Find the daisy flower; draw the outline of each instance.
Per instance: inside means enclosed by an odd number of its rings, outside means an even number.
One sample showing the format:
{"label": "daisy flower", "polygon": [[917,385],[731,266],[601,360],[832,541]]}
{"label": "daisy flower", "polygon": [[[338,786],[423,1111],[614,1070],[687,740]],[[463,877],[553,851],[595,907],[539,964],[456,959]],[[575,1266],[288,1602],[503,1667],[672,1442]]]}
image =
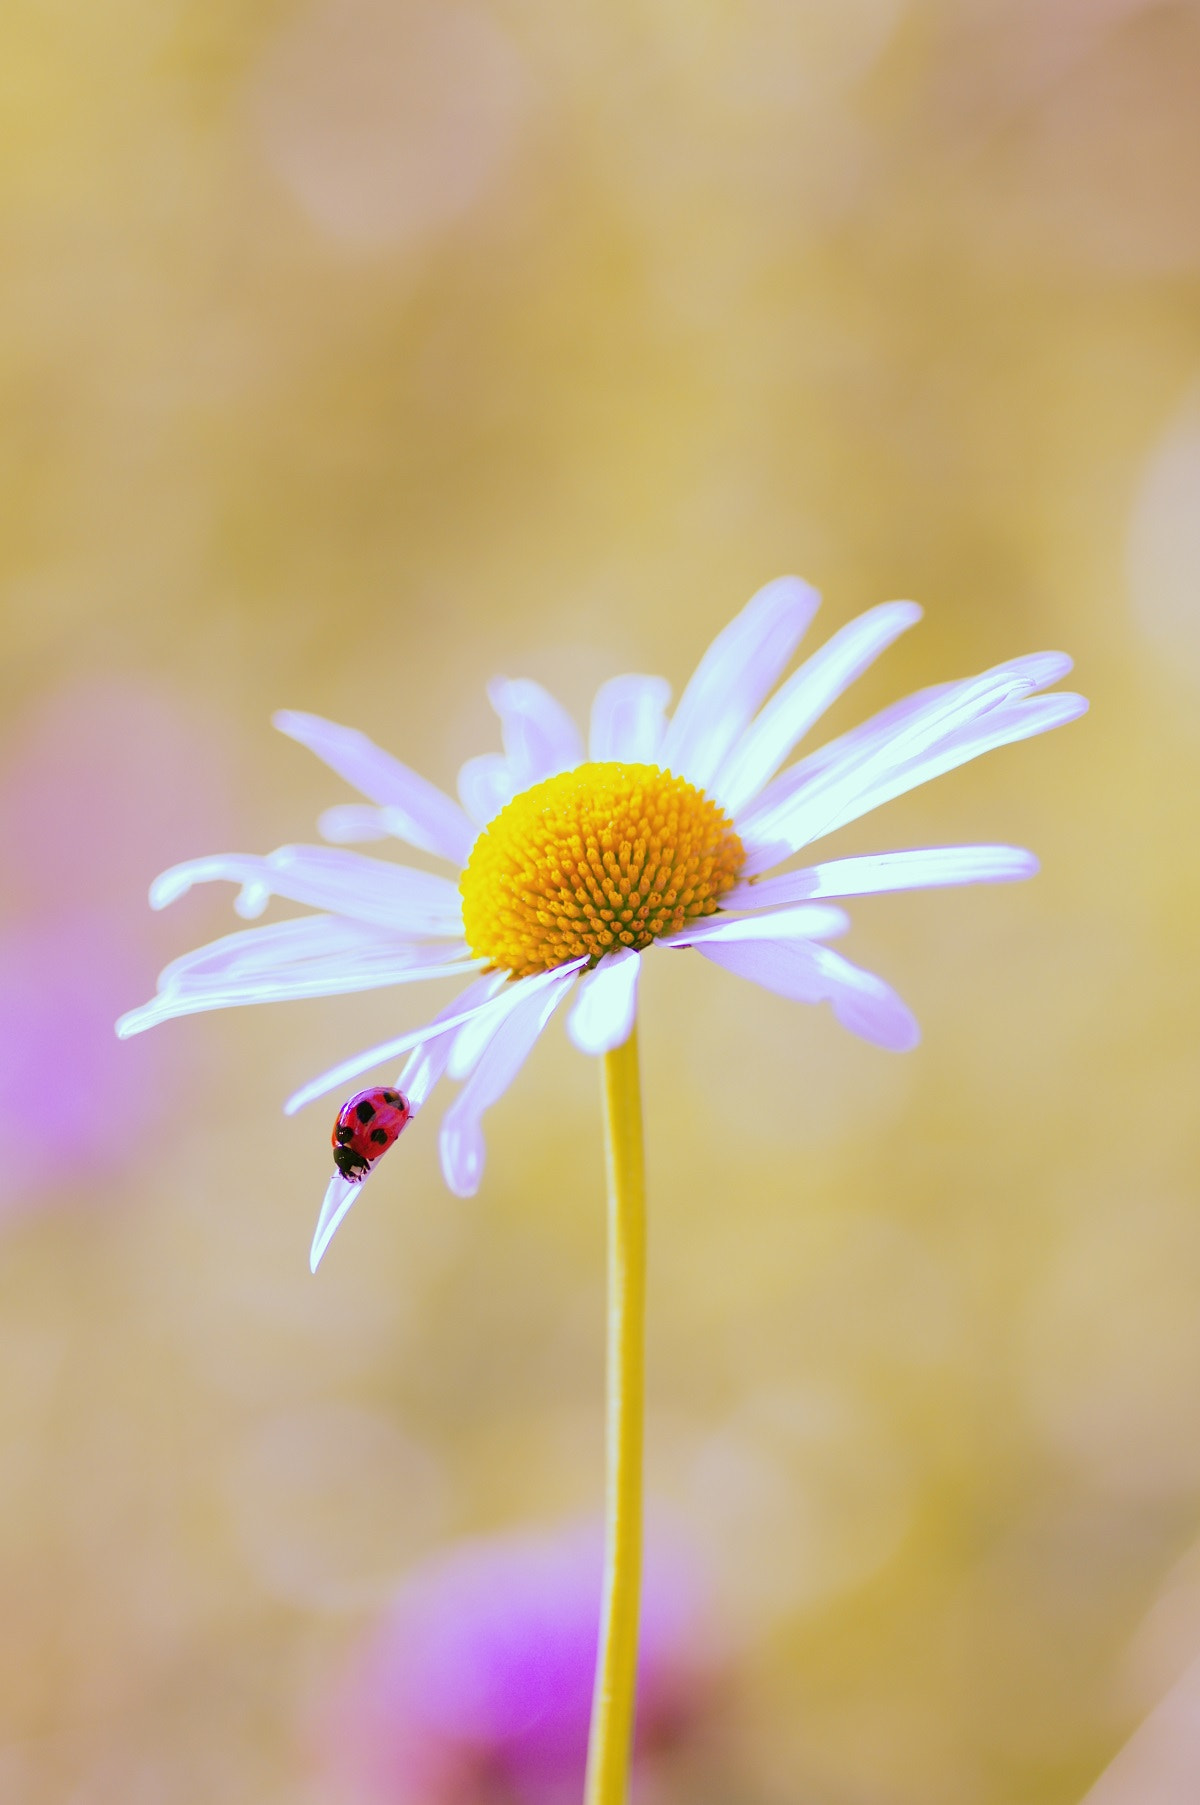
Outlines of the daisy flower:
{"label": "daisy flower", "polygon": [[816,840],[978,753],[1073,720],[1087,705],[1076,694],[1039,694],[1071,669],[1064,654],[1037,653],[914,695],[789,764],[790,755],[835,699],[921,612],[910,602],[887,603],[852,621],[789,676],[784,675],[819,600],[807,584],[788,576],[763,588],[708,648],[672,714],[664,680],[632,674],[605,682],[593,702],[587,749],[571,716],[536,682],[497,680],[488,691],[501,723],[504,751],[471,758],[460,772],[457,802],[352,729],[288,711],[275,724],[318,754],[369,800],[327,811],[321,829],[332,843],[397,838],[453,866],[458,880],[328,846],[283,847],[266,856],[219,855],[175,866],[154,883],[150,901],[159,908],[201,880],[233,880],[242,916],[259,916],[274,896],[307,905],[314,913],[235,934],[174,961],[160,976],[157,997],[119,1022],[125,1036],[172,1016],[234,1005],[463,977],[465,989],[427,1023],[335,1065],[288,1100],[289,1112],[404,1053],[396,1089],[362,1093],[338,1114],[334,1165],[310,1254],[313,1270],[365,1178],[445,1075],[463,1082],[440,1127],[441,1166],[452,1191],[473,1194],[484,1167],[483,1115],[508,1089],[549,1020],[572,994],[568,1031],[581,1051],[602,1056],[608,1149],[607,1483],[604,1592],[587,1767],[586,1805],[625,1805],[632,1741],[641,1573],[644,1388],[645,1186],[635,1020],[641,957],[654,946],[694,952],[765,988],[799,1002],[827,1002],[842,1025],[887,1049],[909,1049],[919,1038],[913,1014],[883,979],[853,964],[826,944],[850,924],[839,900],[872,892],[1022,878],[1037,869],[1029,852],[997,844],[891,851],[780,870]]}
{"label": "daisy flower", "polygon": [[[485,1164],[482,1116],[508,1089],[553,1015],[572,996],[567,1032],[582,1052],[601,1055],[627,1040],[635,1020],[640,961],[653,948],[691,951],[795,1002],[828,1003],[842,1026],[886,1049],[910,1049],[920,1037],[915,1017],[891,987],[826,944],[850,925],[839,900],[868,893],[1028,878],[1038,867],[1032,853],[1003,845],[965,845],[839,858],[777,872],[812,843],[899,795],[994,748],[1072,721],[1088,706],[1080,695],[1040,693],[1071,670],[1071,659],[1056,651],[1015,658],[975,677],[922,690],[789,764],[790,755],[836,699],[922,611],[911,601],[886,602],[847,624],[780,683],[820,600],[806,582],[787,576],[765,586],[708,648],[672,714],[668,684],[658,676],[624,675],[603,683],[593,702],[587,744],[569,713],[535,681],[498,679],[489,686],[505,750],[470,758],[459,773],[457,801],[355,730],[306,713],[280,711],[274,725],[309,748],[369,800],[328,809],[319,824],[327,845],[284,846],[266,855],[218,855],[185,862],[161,874],[149,892],[158,910],[202,880],[238,883],[237,914],[254,919],[277,896],[316,912],[230,935],[176,959],[161,973],[156,997],[118,1022],[122,1037],[197,1011],[461,977],[464,990],[428,1022],[337,1063],[287,1099],[288,1113],[405,1054],[397,1085],[415,1117],[445,1075],[465,1082],[442,1119],[439,1155],[447,1186],[461,1197],[477,1191]],[[314,1270],[362,1183],[335,1173],[323,1204],[310,1256]],[[452,878],[343,849],[345,843],[397,839],[450,865]]]}

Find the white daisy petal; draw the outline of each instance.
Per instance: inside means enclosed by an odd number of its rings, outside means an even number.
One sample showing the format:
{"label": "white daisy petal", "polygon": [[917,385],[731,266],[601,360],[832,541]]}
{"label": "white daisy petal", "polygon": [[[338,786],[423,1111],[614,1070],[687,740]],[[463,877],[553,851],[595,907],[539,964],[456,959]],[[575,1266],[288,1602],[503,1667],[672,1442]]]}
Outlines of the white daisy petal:
{"label": "white daisy petal", "polygon": [[641,961],[639,953],[632,948],[624,948],[603,960],[580,980],[578,999],[568,1019],[568,1032],[576,1047],[586,1054],[599,1055],[624,1044],[632,1032],[636,1015],[637,993]]}
{"label": "white daisy petal", "polygon": [[[336,952],[287,964],[271,957],[260,964],[244,961],[235,969],[204,971],[203,960],[213,949],[206,946],[176,962],[160,979],[159,992],[151,1001],[121,1017],[115,1027],[119,1038],[127,1038],[165,1020],[213,1010],[269,1002],[301,1000],[467,975],[475,968],[466,946],[426,945],[379,939],[351,949],[347,942]],[[269,934],[270,928],[246,932]]]}
{"label": "white daisy petal", "polygon": [[763,587],[712,643],[687,686],[664,736],[659,763],[701,788],[707,787],[734,743],[783,672],[820,602],[816,591],[796,577],[783,577]]}
{"label": "white daisy petal", "polygon": [[[901,793],[989,749],[1052,728],[1082,712],[1087,704],[1069,694],[1030,697],[1025,679],[1008,671],[931,691],[906,710],[903,705],[883,712],[886,717],[843,737],[835,757],[809,766],[809,760],[781,774],[739,821],[738,829],[748,853],[743,876],[755,875],[785,856],[774,849],[783,844],[792,852]],[[768,846],[774,857],[763,858]]]}
{"label": "white daisy petal", "polygon": [[1013,881],[1034,876],[1039,868],[1037,858],[1026,850],[1000,845],[974,845],[888,852],[829,861],[757,883],[741,882],[721,899],[724,910],[769,909],[822,897],[842,897],[941,886]]}
{"label": "white daisy petal", "polygon": [[[415,1029],[351,1056],[308,1082],[289,1097],[283,1106],[285,1114],[292,1115],[312,1101],[343,1088],[350,1081],[375,1067],[450,1033],[477,1014],[505,1000],[501,998],[466,1001],[478,995],[472,986],[457,999],[457,1006]],[[524,996],[551,986],[576,972],[587,961],[582,958],[571,963],[520,981]]]}
{"label": "white daisy petal", "polygon": [[312,914],[230,934],[178,956],[159,973],[159,989],[182,987],[194,977],[204,981],[217,977],[269,974],[303,966],[306,962],[344,956],[352,959],[385,945],[416,944],[405,937],[390,936],[371,926],[329,914]]}
{"label": "white daisy petal", "polygon": [[460,1083],[470,1075],[486,1047],[506,1017],[529,994],[523,985],[515,982],[507,982],[502,979],[503,988],[499,990],[491,1007],[478,1013],[459,1028],[448,1044],[446,1073],[452,1079]]}
{"label": "white daisy petal", "polygon": [[575,722],[559,702],[539,684],[530,680],[497,678],[488,687],[488,697],[500,718],[506,758],[518,791],[583,762],[583,742]]}
{"label": "white daisy petal", "polygon": [[[477,1192],[484,1165],[485,1151],[480,1118],[508,1089],[573,980],[573,974],[560,969],[551,975],[556,981],[541,994],[523,996],[519,1005],[508,1014],[496,1035],[491,1039],[469,1079],[443,1119],[439,1141],[443,1174],[450,1190],[464,1198]],[[536,980],[520,980],[526,986]]]}
{"label": "white daisy petal", "polygon": [[365,843],[395,837],[404,838],[403,833],[397,834],[389,821],[389,810],[367,804],[341,804],[325,809],[318,818],[318,829],[324,839],[335,844]]}
{"label": "white daisy petal", "polygon": [[244,886],[238,913],[259,914],[272,894],[401,933],[462,936],[461,897],[456,884],[442,876],[326,846],[284,846],[267,855],[216,855],[184,862],[159,875],[150,888],[151,907],[162,909],[199,882],[231,881]]}
{"label": "white daisy petal", "polygon": [[459,772],[457,786],[464,809],[479,829],[485,827],[513,797],[518,788],[507,760],[501,754],[490,753],[476,756],[466,761]]}
{"label": "white daisy petal", "polygon": [[805,733],[897,637],[921,618],[922,610],[914,602],[898,601],[878,606],[848,624],[799,667],[761,711],[733,749],[711,786],[715,798],[731,815],[742,809],[772,776]]}
{"label": "white daisy petal", "polygon": [[707,918],[663,941],[664,947],[695,947],[701,949],[713,943],[720,944],[753,940],[819,939],[838,935],[848,930],[851,920],[843,910],[829,905],[802,904],[795,907],[736,917],[715,916]]}
{"label": "white daisy petal", "polygon": [[947,738],[898,770],[881,770],[873,783],[856,792],[820,831],[827,834],[863,816],[888,801],[992,750],[1051,730],[1081,717],[1090,707],[1086,698],[1069,692],[1057,692],[1051,695],[1032,697],[1009,708],[1003,708]]}
{"label": "white daisy petal", "polygon": [[378,747],[361,732],[303,712],[284,710],[272,717],[276,728],[304,745],[373,802],[389,809],[390,832],[424,851],[431,852],[460,867],[466,862],[476,834],[461,808],[439,788]]}
{"label": "white daisy petal", "polygon": [[352,1182],[336,1171],[329,1182],[319,1214],[310,1251],[310,1271],[315,1274],[333,1236],[361,1191],[366,1181],[372,1174],[368,1173],[362,1179]]}
{"label": "white daisy petal", "polygon": [[397,1080],[398,1087],[405,1095],[414,1114],[424,1106],[436,1085],[445,1074],[458,1037],[476,1021],[489,1019],[488,1013],[477,1007],[492,1000],[506,983],[504,972],[491,972],[481,977],[434,1018],[434,1024],[453,1014],[476,1010],[455,1033],[439,1033],[414,1047]]}
{"label": "white daisy petal", "polygon": [[732,972],[792,1000],[808,1003],[829,1002],[838,1021],[850,1031],[891,1051],[909,1050],[919,1042],[920,1029],[910,1010],[882,979],[851,964],[828,947],[807,940],[753,941],[698,947],[702,955]]}
{"label": "white daisy petal", "polygon": [[[1022,656],[986,671],[975,678],[931,686],[903,698],[792,764],[769,784],[740,817],[739,824],[754,834],[761,818],[787,803],[819,777],[830,786],[855,769],[861,769],[870,755],[881,755],[893,765],[911,756],[907,735],[920,732],[928,740],[927,724],[942,725],[946,733],[962,730],[973,720],[1016,703],[1064,675],[1072,666],[1066,654],[1051,652]],[[961,709],[960,719],[947,722],[946,717]]]}
{"label": "white daisy petal", "polygon": [[666,709],[670,699],[670,685],[659,676],[627,675],[614,678],[601,685],[594,699],[590,720],[589,756],[592,761],[658,764],[666,725]]}

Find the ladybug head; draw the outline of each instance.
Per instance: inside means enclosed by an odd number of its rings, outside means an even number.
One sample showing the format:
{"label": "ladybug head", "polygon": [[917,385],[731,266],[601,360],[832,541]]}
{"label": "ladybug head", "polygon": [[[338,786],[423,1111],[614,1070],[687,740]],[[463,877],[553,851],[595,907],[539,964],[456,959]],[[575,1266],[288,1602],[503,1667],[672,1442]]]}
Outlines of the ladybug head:
{"label": "ladybug head", "polygon": [[348,1146],[340,1145],[334,1148],[334,1164],[341,1176],[352,1182],[360,1182],[367,1174],[370,1168],[368,1160]]}

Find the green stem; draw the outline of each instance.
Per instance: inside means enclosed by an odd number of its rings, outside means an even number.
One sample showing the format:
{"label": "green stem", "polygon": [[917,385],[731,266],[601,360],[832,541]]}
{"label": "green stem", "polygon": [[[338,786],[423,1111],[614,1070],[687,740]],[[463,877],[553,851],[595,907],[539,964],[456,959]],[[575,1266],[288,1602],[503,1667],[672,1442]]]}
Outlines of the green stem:
{"label": "green stem", "polygon": [[608,1207],[608,1286],[605,1563],[603,1612],[590,1732],[585,1805],[626,1805],[634,1717],[642,1563],[642,1487],[645,1349],[644,1344],[646,1223],[643,1142],[636,1027],[624,1044],[603,1057],[603,1077],[607,1133]]}

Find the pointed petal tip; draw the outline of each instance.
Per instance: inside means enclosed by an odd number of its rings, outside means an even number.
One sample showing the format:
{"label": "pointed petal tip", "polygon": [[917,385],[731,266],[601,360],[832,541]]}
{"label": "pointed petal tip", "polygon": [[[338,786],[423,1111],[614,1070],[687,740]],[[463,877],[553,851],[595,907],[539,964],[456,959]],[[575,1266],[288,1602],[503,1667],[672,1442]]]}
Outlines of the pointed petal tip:
{"label": "pointed petal tip", "polygon": [[320,1209],[309,1256],[310,1273],[315,1274],[333,1237],[365,1183],[365,1179],[353,1184],[335,1171],[330,1180]]}

